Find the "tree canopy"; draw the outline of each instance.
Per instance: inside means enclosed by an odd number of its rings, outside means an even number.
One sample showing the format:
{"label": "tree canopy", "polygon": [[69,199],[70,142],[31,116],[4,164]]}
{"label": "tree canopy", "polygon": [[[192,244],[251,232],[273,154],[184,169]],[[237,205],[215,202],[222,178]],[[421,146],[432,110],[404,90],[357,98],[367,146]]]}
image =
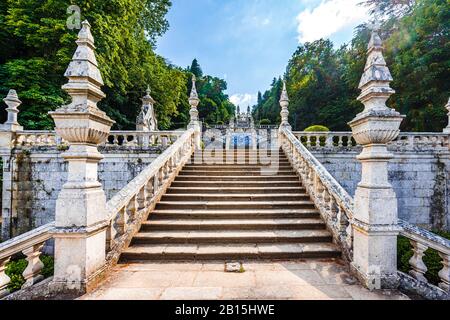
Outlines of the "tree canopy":
{"label": "tree canopy", "polygon": [[[20,108],[19,121],[27,129],[52,129],[54,125],[47,112],[55,109],[67,102],[69,98],[60,88],[67,80],[63,75],[76,48],[75,42],[78,30],[69,30],[65,24],[68,18],[67,9],[73,3],[80,7],[82,20],[86,19],[92,24],[92,32],[96,42],[96,54],[105,85],[102,89],[108,96],[98,104],[116,122],[115,129],[134,129],[136,116],[140,108],[141,103],[140,99],[149,84],[152,90],[152,95],[157,102],[155,108],[161,129],[171,128],[188,123],[189,106],[187,102],[191,72],[170,64],[162,57],[155,54],[154,49],[157,37],[161,36],[168,29],[169,25],[165,17],[171,5],[170,0],[75,0],[5,0],[0,3],[0,37],[4,45],[0,47],[0,94],[4,97],[10,88],[16,89],[23,103]],[[205,102],[204,115],[215,114],[214,119],[225,120],[234,109],[230,107],[226,115],[221,108],[224,101],[216,99],[217,108]],[[218,88],[227,88],[224,80]]]}
{"label": "tree canopy", "polygon": [[[394,108],[407,116],[400,129],[407,131],[441,131],[447,124],[447,112],[444,107],[448,99],[450,86],[449,72],[450,66],[450,12],[447,0],[398,0],[394,1],[378,0],[368,0],[364,3],[371,7],[373,15],[383,14],[386,18],[382,26],[381,32],[385,47],[385,57],[394,79],[391,85],[397,92],[388,101],[388,106]],[[365,24],[356,28],[352,41],[348,44],[336,49],[330,41],[322,39],[309,43],[300,44],[288,63],[285,75],[290,96],[290,122],[296,130],[302,130],[312,125],[323,124],[333,130],[350,130],[347,124],[364,107],[356,99],[359,94],[358,85],[367,57],[367,46],[371,32]],[[281,79],[275,79],[270,88],[262,95],[254,109],[255,118],[268,118],[274,123],[279,123],[280,108],[278,103]]]}

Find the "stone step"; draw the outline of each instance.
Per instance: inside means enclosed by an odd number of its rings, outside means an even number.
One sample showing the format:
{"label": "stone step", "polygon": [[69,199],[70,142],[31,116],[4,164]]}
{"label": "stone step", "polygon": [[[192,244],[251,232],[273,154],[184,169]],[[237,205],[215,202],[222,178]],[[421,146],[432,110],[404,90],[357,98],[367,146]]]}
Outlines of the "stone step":
{"label": "stone step", "polygon": [[228,219],[216,219],[211,219],[200,220],[194,219],[171,219],[157,220],[153,219],[146,221],[142,224],[141,231],[152,231],[156,230],[160,231],[179,230],[189,231],[200,230],[283,230],[288,230],[325,229],[325,224],[322,219],[318,218],[292,219],[236,219],[232,220]]}
{"label": "stone step", "polygon": [[271,165],[262,166],[250,165],[227,165],[229,166],[223,165],[186,165],[183,169],[183,171],[211,171],[209,172],[216,171],[240,171],[247,170],[252,171],[271,170],[277,169],[283,171],[293,171],[291,165],[279,165],[273,164]]}
{"label": "stone step", "polygon": [[156,207],[157,210],[178,209],[202,209],[206,210],[215,209],[222,209],[220,210],[229,209],[314,209],[314,203],[311,201],[255,201],[251,202],[245,201],[240,202],[238,201],[231,202],[223,201],[160,201]]}
{"label": "stone step", "polygon": [[283,194],[302,193],[306,193],[306,188],[297,186],[293,187],[282,187],[280,186],[276,188],[272,186],[268,187],[249,187],[245,186],[237,187],[223,187],[222,185],[218,185],[215,187],[194,187],[187,185],[184,187],[172,187],[168,189],[167,194],[193,194],[191,193],[200,194],[242,194],[246,193],[251,194]]}
{"label": "stone step", "polygon": [[263,180],[259,181],[209,181],[209,179],[204,181],[182,181],[176,180],[172,183],[172,187],[181,188],[199,187],[200,188],[214,188],[231,187],[248,188],[255,187],[259,188],[292,187],[300,187],[301,183],[298,179],[293,181],[267,181]]}
{"label": "stone step", "polygon": [[251,176],[218,176],[196,175],[181,175],[176,178],[176,181],[216,181],[214,182],[232,181],[238,182],[247,181],[299,181],[299,177],[294,174],[288,175],[280,175],[272,176],[270,175],[266,176],[258,175],[260,176],[255,175]]}
{"label": "stone step", "polygon": [[209,244],[195,245],[139,245],[133,246],[124,251],[120,260],[121,263],[142,261],[149,260],[194,260],[200,261],[205,260],[227,260],[225,261],[240,260],[273,259],[300,259],[339,258],[341,255],[337,246],[332,243],[283,244],[282,242],[277,244],[253,244],[213,245]]}
{"label": "stone step", "polygon": [[270,201],[307,201],[311,199],[306,193],[284,194],[251,194],[247,193],[239,194],[229,194],[225,193],[209,194],[203,194],[199,193],[197,194],[167,194],[163,195],[161,201],[165,202],[176,201],[190,202],[197,201],[201,201],[208,202],[212,201],[229,202],[227,201],[236,202]]}
{"label": "stone step", "polygon": [[189,176],[193,175],[198,176],[287,176],[291,175],[292,176],[297,176],[292,170],[288,171],[282,171],[276,170],[270,169],[272,170],[260,170],[252,171],[248,170],[234,171],[184,171],[184,170],[180,172],[179,176]]}
{"label": "stone step", "polygon": [[158,209],[153,211],[151,215],[151,220],[159,220],[176,219],[174,220],[191,219],[205,220],[216,219],[235,219],[239,220],[244,219],[285,219],[320,218],[319,210],[315,209],[246,209],[214,209],[207,210],[203,209],[187,209],[179,208],[177,209]]}
{"label": "stone step", "polygon": [[325,230],[283,230],[269,231],[271,230],[231,231],[216,230],[210,231],[181,231],[162,231],[140,232],[134,236],[131,245],[150,244],[209,244],[214,243],[228,245],[226,244],[265,243],[307,243],[332,242],[332,237],[329,231]]}

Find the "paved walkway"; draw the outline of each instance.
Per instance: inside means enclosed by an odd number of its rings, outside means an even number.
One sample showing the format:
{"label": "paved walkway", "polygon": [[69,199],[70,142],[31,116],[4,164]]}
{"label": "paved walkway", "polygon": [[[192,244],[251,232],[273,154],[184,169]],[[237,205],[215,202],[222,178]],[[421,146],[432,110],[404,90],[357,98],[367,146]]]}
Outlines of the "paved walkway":
{"label": "paved walkway", "polygon": [[153,263],[118,265],[108,280],[95,291],[79,299],[98,299],[115,300],[119,299],[144,300],[175,300],[258,299],[328,300],[330,299],[349,300],[409,299],[397,291],[385,291],[371,292],[357,283],[356,279],[349,275],[346,268],[340,260],[312,260],[314,261],[282,262],[253,262],[243,263],[244,273],[232,273],[224,272],[224,263],[219,262],[203,263]]}

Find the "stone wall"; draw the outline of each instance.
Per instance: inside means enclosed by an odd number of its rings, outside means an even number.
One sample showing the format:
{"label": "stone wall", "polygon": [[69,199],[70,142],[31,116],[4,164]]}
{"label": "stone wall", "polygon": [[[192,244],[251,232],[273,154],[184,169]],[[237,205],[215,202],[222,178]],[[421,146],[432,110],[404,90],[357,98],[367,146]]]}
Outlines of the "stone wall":
{"label": "stone wall", "polygon": [[[11,204],[4,204],[2,220],[2,238],[5,239],[14,236],[53,221],[55,209],[56,200],[63,184],[67,178],[67,164],[61,156],[61,151],[53,147],[33,147],[33,148],[14,152],[14,156],[9,166],[5,166],[3,177],[6,178],[3,191],[11,189],[11,180],[6,179],[9,175],[4,172],[12,169],[12,195]],[[156,158],[160,155],[164,147],[132,148],[110,148],[100,147],[99,151],[104,155],[104,159],[99,163],[99,180],[102,184],[108,200],[125,186]],[[6,206],[13,209],[5,210]]]}
{"label": "stone wall", "polygon": [[[393,186],[398,198],[399,218],[429,229],[450,229],[450,174],[450,152],[416,151],[418,152],[393,152],[395,156],[389,164],[389,179]],[[312,152],[316,157],[345,189],[353,196],[361,177],[361,166],[356,157],[360,152],[353,149],[342,148],[334,150],[316,150]]]}

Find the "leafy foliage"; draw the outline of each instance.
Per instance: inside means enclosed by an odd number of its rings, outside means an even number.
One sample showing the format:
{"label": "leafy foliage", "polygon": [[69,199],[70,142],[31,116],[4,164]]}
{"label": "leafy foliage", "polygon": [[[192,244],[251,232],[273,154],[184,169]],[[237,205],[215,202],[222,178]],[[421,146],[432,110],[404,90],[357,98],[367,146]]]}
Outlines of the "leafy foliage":
{"label": "leafy foliage", "polygon": [[[28,263],[24,258],[20,259],[17,259],[9,262],[6,266],[5,273],[9,276],[11,280],[7,288],[11,291],[15,291],[20,290],[25,281],[24,277],[21,275],[26,268]],[[41,255],[40,258],[44,265],[44,267],[41,273],[45,279],[53,275],[54,261],[53,257],[46,255]]]}
{"label": "leafy foliage", "polygon": [[[445,105],[447,101],[450,84],[449,74],[450,64],[450,14],[447,0],[365,0],[365,4],[371,7],[374,15],[380,12],[389,18],[382,25],[381,33],[385,44],[385,57],[394,79],[391,85],[397,93],[388,100],[388,106],[394,108],[407,116],[400,127],[404,131],[423,131],[440,132],[447,124]],[[335,49],[330,41],[321,39],[310,43],[301,44],[294,53],[288,64],[285,75],[290,96],[290,122],[295,130],[301,130],[316,123],[325,123],[330,130],[343,131],[350,130],[347,124],[364,107],[356,99],[360,93],[358,87],[367,57],[367,46],[370,36],[367,26],[361,25],[356,30],[351,43]],[[262,95],[258,93],[258,102],[254,109],[255,118],[267,118],[279,124],[280,107],[278,103],[280,86],[281,81],[275,79],[270,89]]]}
{"label": "leafy foliage", "polygon": [[[69,97],[60,89],[67,80],[63,75],[76,47],[75,42],[78,30],[69,30],[66,25],[68,17],[66,10],[71,4],[75,4],[81,8],[82,18],[90,21],[97,48],[96,55],[105,85],[102,89],[107,97],[98,104],[116,123],[114,129],[134,129],[136,117],[141,106],[141,99],[148,84],[152,88],[152,95],[157,102],[155,108],[161,130],[187,124],[189,107],[187,102],[190,73],[169,63],[162,57],[155,54],[154,49],[157,37],[163,35],[169,26],[165,16],[171,5],[171,0],[75,0],[5,0],[0,3],[0,39],[8,39],[8,44],[0,47],[0,95],[5,96],[10,88],[16,89],[23,103],[20,108],[19,121],[26,129],[53,129],[54,123],[47,113],[68,102]],[[208,101],[204,101],[205,114],[213,113],[215,118],[227,118],[228,114],[221,109],[225,105],[228,113],[234,110],[222,100],[212,99],[217,106]],[[220,83],[221,88],[226,87],[226,83]]]}
{"label": "leafy foliage", "polygon": [[[428,269],[425,275],[429,282],[436,285],[441,281],[438,274],[443,267],[440,256],[436,250],[432,249],[428,249],[425,253],[423,260]],[[413,255],[412,246],[407,238],[400,236],[402,237],[398,237],[397,246],[397,266],[399,270],[407,274],[411,269],[409,261]],[[450,239],[450,232],[434,231],[433,232],[447,239]]]}

